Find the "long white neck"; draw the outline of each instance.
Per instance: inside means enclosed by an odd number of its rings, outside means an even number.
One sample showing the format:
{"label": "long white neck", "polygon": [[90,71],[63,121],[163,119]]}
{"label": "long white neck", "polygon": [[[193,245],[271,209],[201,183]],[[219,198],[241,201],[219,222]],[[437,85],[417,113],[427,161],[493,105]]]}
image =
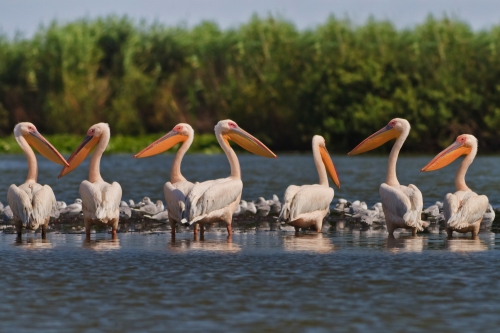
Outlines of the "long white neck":
{"label": "long white neck", "polygon": [[313,156],[319,178],[319,184],[323,186],[329,187],[328,177],[326,171],[326,169],[321,157],[318,144],[313,143],[312,149],[313,151]]}
{"label": "long white neck", "polygon": [[181,163],[184,156],[188,150],[193,141],[194,137],[194,133],[190,132],[187,140],[185,140],[179,149],[176,154],[172,165],[170,179],[171,183],[176,183],[182,181],[186,181],[185,177],[181,174]]}
{"label": "long white neck", "polygon": [[233,178],[237,179],[241,179],[241,174],[240,165],[237,157],[234,151],[228,143],[223,139],[221,131],[217,128],[216,127],[215,134],[217,139],[221,147],[224,151],[227,157],[230,164],[231,172],[230,177]]}
{"label": "long white neck", "polygon": [[391,151],[388,161],[388,166],[386,180],[386,184],[393,186],[400,186],[396,173],[396,169],[397,159],[400,151],[406,139],[409,134],[409,128],[404,128],[404,129],[399,136],[395,142]]}
{"label": "long white neck", "polygon": [[100,161],[103,154],[109,142],[110,136],[110,130],[105,130],[102,134],[94,152],[91,159],[89,169],[89,182],[93,183],[103,181],[100,172]]}
{"label": "long white neck", "polygon": [[37,182],[38,170],[37,162],[36,157],[33,150],[28,143],[25,138],[21,135],[17,136],[16,135],[16,140],[20,146],[24,153],[27,159],[28,167],[28,174],[25,183],[30,182]]}
{"label": "long white neck", "polygon": [[457,171],[455,178],[455,182],[456,190],[459,191],[466,191],[470,190],[466,184],[465,181],[465,175],[469,167],[472,163],[477,153],[477,144],[474,144],[472,148],[470,153],[466,155],[466,156],[461,163]]}

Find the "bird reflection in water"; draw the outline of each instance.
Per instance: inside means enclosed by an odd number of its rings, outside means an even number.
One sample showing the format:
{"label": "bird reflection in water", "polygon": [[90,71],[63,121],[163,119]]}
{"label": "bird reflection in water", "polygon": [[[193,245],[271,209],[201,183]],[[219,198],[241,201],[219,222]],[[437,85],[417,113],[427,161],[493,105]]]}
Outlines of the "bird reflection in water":
{"label": "bird reflection in water", "polygon": [[36,238],[28,238],[23,240],[22,237],[16,237],[16,239],[14,243],[15,246],[21,246],[26,248],[27,249],[41,249],[52,248],[53,244],[47,239],[45,235],[44,236],[43,234],[42,239]]}
{"label": "bird reflection in water", "polygon": [[83,242],[82,247],[85,248],[91,249],[97,251],[104,251],[117,250],[121,248],[120,242],[118,237],[114,234],[112,239],[108,239],[90,240],[86,238]]}
{"label": "bird reflection in water", "polygon": [[232,234],[226,237],[225,240],[221,239],[215,239],[205,240],[204,236],[200,236],[199,241],[196,235],[193,240],[187,239],[178,240],[172,239],[168,244],[169,249],[175,252],[200,251],[217,252],[236,253],[241,251],[241,246],[232,242]]}
{"label": "bird reflection in water", "polygon": [[283,240],[284,247],[285,251],[306,251],[320,253],[325,253],[332,252],[335,248],[330,239],[325,237],[320,233],[316,234],[296,234],[293,236],[286,236]]}
{"label": "bird reflection in water", "polygon": [[477,236],[474,236],[470,238],[448,238],[445,243],[445,248],[452,252],[475,252],[484,251],[488,250],[488,246]]}
{"label": "bird reflection in water", "polygon": [[390,234],[387,239],[386,245],[390,252],[422,252],[424,245],[424,237],[418,236],[401,236],[397,238]]}

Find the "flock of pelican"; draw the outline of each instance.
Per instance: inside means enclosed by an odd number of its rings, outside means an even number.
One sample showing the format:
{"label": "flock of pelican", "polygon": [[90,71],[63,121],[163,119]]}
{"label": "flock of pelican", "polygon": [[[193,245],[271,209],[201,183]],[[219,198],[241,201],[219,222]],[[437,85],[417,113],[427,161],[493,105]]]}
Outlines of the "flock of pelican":
{"label": "flock of pelican", "polygon": [[[99,123],[90,127],[86,136],[67,161],[37,130],[33,124],[25,122],[14,126],[14,136],[27,157],[28,175],[25,182],[19,186],[11,185],[7,194],[8,202],[12,212],[17,233],[21,236],[23,228],[35,230],[41,227],[44,236],[49,221],[51,211],[56,205],[55,195],[49,186],[37,184],[37,161],[32,147],[49,160],[63,166],[58,178],[65,176],[79,166],[94,147],[87,180],[83,180],[79,188],[81,200],[73,205],[81,205],[87,239],[90,239],[92,224],[110,226],[115,239],[121,210],[122,188],[117,182],[109,183],[102,179],[99,168],[101,159],[110,139],[110,129],[107,123]],[[181,162],[194,139],[194,131],[189,124],[180,123],[169,132],[136,154],[133,158],[144,158],[159,154],[182,142],[173,161],[169,181],[164,184],[164,195],[173,238],[178,223],[194,225],[194,233],[203,235],[205,224],[217,222],[225,223],[228,235],[232,235],[232,220],[241,208],[241,197],[243,186],[238,158],[228,142],[232,141],[253,154],[276,159],[275,154],[256,138],[244,130],[231,120],[221,120],[215,127],[215,135],[229,162],[231,171],[229,177],[192,183],[181,174]],[[383,128],[370,136],[353,149],[348,155],[355,155],[372,150],[391,140],[396,139],[389,157],[386,180],[380,187],[381,204],[388,232],[392,236],[396,228],[410,229],[414,235],[429,224],[421,219],[423,205],[422,192],[414,185],[402,186],[397,179],[396,168],[398,154],[410,132],[410,124],[406,119],[394,118]],[[421,171],[433,171],[444,167],[462,155],[466,155],[455,176],[456,192],[447,194],[444,200],[443,209],[448,237],[452,236],[453,231],[462,233],[471,232],[473,236],[477,235],[482,218],[488,207],[488,198],[472,191],[465,183],[465,175],[477,152],[477,139],[471,135],[464,134],[459,136],[455,142],[432,159]],[[323,137],[315,135],[312,140],[313,156],[319,178],[319,184],[297,186],[292,184],[286,189],[278,220],[293,226],[297,232],[300,228],[321,231],[324,218],[329,212],[335,191],[329,186],[328,175],[339,189],[340,181]]]}

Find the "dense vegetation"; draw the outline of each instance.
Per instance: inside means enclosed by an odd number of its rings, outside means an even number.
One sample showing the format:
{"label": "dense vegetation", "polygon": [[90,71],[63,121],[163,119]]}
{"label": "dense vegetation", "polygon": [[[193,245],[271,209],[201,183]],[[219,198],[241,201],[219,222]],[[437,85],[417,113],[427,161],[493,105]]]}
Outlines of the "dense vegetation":
{"label": "dense vegetation", "polygon": [[215,23],[205,22],[193,27],[167,27],[157,24],[136,23],[128,18],[109,17],[43,27],[30,39],[0,37],[0,135],[9,135],[17,121],[32,120],[43,134],[75,134],[79,141],[91,124],[102,121],[111,123],[112,134],[130,136],[166,132],[180,121],[192,124],[197,133],[213,133],[213,127],[219,119],[231,118],[275,150],[309,150],[312,134],[323,134],[328,141],[331,152],[345,152],[394,117],[406,117],[412,125],[412,132],[405,146],[407,150],[432,152],[450,143],[460,133],[471,133],[477,136],[484,151],[500,151],[500,136],[495,133],[500,124],[500,26],[477,32],[461,21],[447,19],[437,20],[430,17],[422,24],[411,29],[398,30],[389,22],[369,21],[360,27],[333,17],[322,25],[310,30],[297,30],[292,23],[282,19],[253,17],[249,22],[234,29],[221,30]]}

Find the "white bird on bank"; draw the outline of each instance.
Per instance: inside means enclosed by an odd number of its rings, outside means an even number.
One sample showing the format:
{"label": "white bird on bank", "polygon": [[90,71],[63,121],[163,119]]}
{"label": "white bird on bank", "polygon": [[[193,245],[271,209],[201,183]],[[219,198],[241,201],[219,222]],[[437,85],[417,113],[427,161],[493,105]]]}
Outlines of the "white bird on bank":
{"label": "white bird on bank", "polygon": [[[170,179],[164,186],[164,194],[170,221],[172,237],[175,237],[175,225],[181,221],[183,212],[185,208],[187,194],[191,191],[193,184],[184,177],[181,172],[181,163],[184,156],[188,150],[194,138],[194,131],[189,124],[181,123],[173,127],[173,130],[154,142],[133,157],[140,158],[152,156],[158,154],[171,148],[182,141],[182,144],[176,154],[171,168]],[[196,235],[197,230],[195,227],[194,231]]]}
{"label": "white bird on bank", "polygon": [[28,165],[28,174],[24,183],[19,186],[12,184],[9,188],[7,194],[8,203],[12,211],[18,236],[22,236],[22,228],[36,230],[41,226],[43,235],[49,223],[51,212],[56,204],[55,196],[50,186],[37,184],[38,170],[37,160],[31,145],[46,158],[55,163],[66,166],[69,164],[54,147],[39,133],[34,125],[25,121],[16,125],[14,129],[14,136],[26,156]]}
{"label": "white bird on bank", "polygon": [[408,136],[410,131],[410,125],[407,120],[399,118],[395,118],[388,123],[385,127],[370,136],[353,149],[348,155],[355,155],[369,151],[378,147],[392,139],[396,139],[389,157],[386,182],[380,185],[379,193],[382,199],[382,203],[387,229],[390,235],[393,235],[394,230],[397,228],[411,229],[414,236],[417,231],[422,231],[429,223],[421,220],[421,214],[423,206],[423,200],[421,192],[415,185],[411,184],[407,186],[401,185],[397,179],[396,170],[397,159],[404,142]]}
{"label": "white bird on bank", "polygon": [[231,173],[229,177],[220,179],[207,181],[195,184],[187,196],[186,207],[184,214],[183,221],[191,224],[196,223],[200,223],[202,233],[203,231],[202,223],[223,222],[227,225],[228,234],[232,235],[232,215],[236,210],[241,198],[243,184],[241,180],[241,172],[238,159],[234,151],[229,144],[230,139],[245,149],[255,154],[267,157],[276,158],[276,155],[257,139],[239,127],[234,121],[228,120],[221,120],[215,127],[215,135],[221,147],[225,152],[231,167]]}
{"label": "white bird on bank", "polygon": [[60,214],[63,215],[70,217],[72,216],[76,216],[82,213],[82,200],[78,198],[77,198],[73,204],[67,205],[68,206],[60,210]]}
{"label": "white bird on bank", "polygon": [[87,239],[90,239],[90,231],[92,224],[98,224],[112,226],[112,237],[116,239],[116,232],[119,220],[119,209],[122,193],[121,186],[116,182],[109,184],[102,179],[99,168],[101,158],[108,144],[110,137],[110,129],[108,124],[104,123],[99,123],[90,127],[85,138],[75,151],[69,158],[69,166],[63,168],[58,178],[60,178],[74,170],[86,157],[95,146],[96,148],[91,159],[89,169],[88,180],[82,181],[79,190],[82,201],[82,206]]}
{"label": "white bird on bank", "polygon": [[322,136],[315,135],[312,140],[312,148],[314,160],[319,177],[319,184],[298,186],[294,185],[290,185],[287,189],[284,195],[284,203],[278,220],[283,221],[295,227],[296,232],[301,228],[306,228],[315,227],[317,232],[321,232],[324,217],[329,211],[331,202],[334,196],[334,190],[329,186],[327,173],[339,189],[340,183],[336,170],[327,150],[325,141]]}
{"label": "white bird on bank", "polygon": [[456,192],[447,194],[445,198],[443,210],[446,224],[446,230],[449,237],[452,237],[453,230],[460,233],[472,232],[472,236],[476,236],[479,231],[481,222],[486,211],[489,205],[488,198],[484,195],[479,195],[472,191],[465,183],[465,175],[469,167],[472,163],[477,153],[478,141],[473,135],[464,134],[457,137],[456,141],[451,145],[440,153],[424,167],[421,171],[432,171],[440,169],[448,165],[462,155],[466,155],[459,167],[455,176],[455,182]]}

